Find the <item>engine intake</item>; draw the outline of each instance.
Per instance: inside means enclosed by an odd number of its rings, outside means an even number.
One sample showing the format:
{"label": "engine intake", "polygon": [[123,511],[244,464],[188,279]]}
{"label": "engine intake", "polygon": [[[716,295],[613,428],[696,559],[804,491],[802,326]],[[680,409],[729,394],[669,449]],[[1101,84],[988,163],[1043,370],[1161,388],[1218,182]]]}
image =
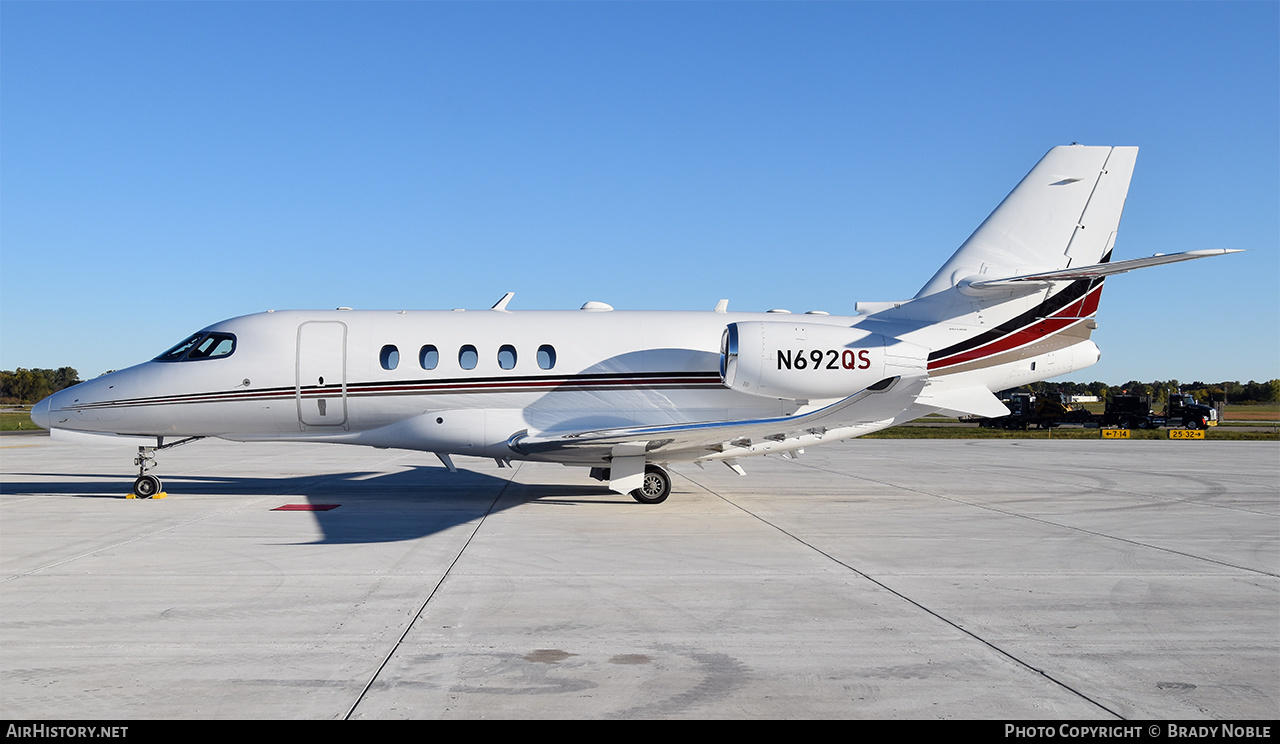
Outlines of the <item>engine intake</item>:
{"label": "engine intake", "polygon": [[806,323],[766,322],[739,322],[728,325],[722,335],[720,370],[723,384],[736,391],[774,398],[809,399],[845,398],[886,378],[902,375],[919,376],[926,370],[927,350],[920,346],[891,337],[845,326]]}

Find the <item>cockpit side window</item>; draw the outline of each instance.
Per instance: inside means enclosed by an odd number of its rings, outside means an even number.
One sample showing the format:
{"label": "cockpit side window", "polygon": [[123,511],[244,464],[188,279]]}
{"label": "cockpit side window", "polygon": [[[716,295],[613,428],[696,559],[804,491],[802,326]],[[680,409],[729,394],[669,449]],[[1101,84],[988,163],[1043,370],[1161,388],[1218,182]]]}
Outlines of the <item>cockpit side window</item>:
{"label": "cockpit side window", "polygon": [[195,334],[155,359],[155,361],[186,361],[227,357],[235,351],[236,339],[233,334],[212,332],[202,333]]}
{"label": "cockpit side window", "polygon": [[183,357],[204,335],[203,333],[196,333],[164,353],[154,359],[157,361],[175,361]]}
{"label": "cockpit side window", "polygon": [[229,334],[217,333],[210,333],[195,346],[187,355],[188,360],[194,359],[215,358],[228,356],[234,351],[235,343],[235,338]]}

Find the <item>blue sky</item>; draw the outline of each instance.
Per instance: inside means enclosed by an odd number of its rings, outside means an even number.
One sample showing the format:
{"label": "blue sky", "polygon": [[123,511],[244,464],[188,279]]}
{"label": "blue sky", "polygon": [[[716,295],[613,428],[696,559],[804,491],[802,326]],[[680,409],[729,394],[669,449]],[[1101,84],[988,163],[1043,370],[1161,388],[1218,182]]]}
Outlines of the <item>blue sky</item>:
{"label": "blue sky", "polygon": [[345,3],[46,3],[0,2],[0,368],[74,366],[84,378],[149,359],[205,324],[270,308],[484,308],[514,290],[513,309],[575,308],[593,298],[623,309],[710,309],[723,297],[735,311],[783,308],[851,314],[857,300],[900,300],[912,296],[1048,148],[1072,142],[1141,147],[1114,258],[1206,248],[1245,248],[1250,252],[1127,274],[1107,281],[1096,334],[1103,361],[1070,377],[1081,381],[1270,379],[1280,376],[1280,3],[1076,3]]}

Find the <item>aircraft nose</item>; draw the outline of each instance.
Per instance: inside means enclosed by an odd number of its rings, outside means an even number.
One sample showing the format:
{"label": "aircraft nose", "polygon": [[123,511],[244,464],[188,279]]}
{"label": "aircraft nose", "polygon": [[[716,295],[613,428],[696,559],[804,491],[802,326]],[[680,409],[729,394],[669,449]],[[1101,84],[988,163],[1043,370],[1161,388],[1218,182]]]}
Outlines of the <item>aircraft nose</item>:
{"label": "aircraft nose", "polygon": [[45,398],[36,404],[32,409],[30,415],[32,421],[38,426],[44,429],[50,429],[50,397]]}

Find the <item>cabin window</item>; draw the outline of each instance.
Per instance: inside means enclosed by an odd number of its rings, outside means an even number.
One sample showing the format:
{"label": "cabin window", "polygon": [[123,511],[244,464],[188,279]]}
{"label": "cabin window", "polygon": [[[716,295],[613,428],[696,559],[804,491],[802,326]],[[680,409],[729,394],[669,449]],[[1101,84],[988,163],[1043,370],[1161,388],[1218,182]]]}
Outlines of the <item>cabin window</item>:
{"label": "cabin window", "polygon": [[398,366],[399,358],[398,348],[394,345],[389,344],[382,347],[380,354],[380,364],[384,370],[394,370]]}
{"label": "cabin window", "polygon": [[193,335],[156,358],[155,361],[184,361],[226,357],[233,353],[236,345],[236,338],[233,334],[213,332],[209,333],[201,332]]}
{"label": "cabin window", "polygon": [[459,365],[462,369],[469,370],[473,369],[477,366],[478,360],[478,354],[476,348],[471,345],[464,345],[459,352]]}
{"label": "cabin window", "polygon": [[508,344],[500,347],[497,358],[499,366],[502,370],[508,370],[512,369],[516,366],[517,356],[514,346]]}
{"label": "cabin window", "polygon": [[420,348],[419,359],[421,368],[425,370],[432,370],[436,368],[439,362],[439,353],[437,348],[433,345],[425,345]]}
{"label": "cabin window", "polygon": [[545,371],[554,368],[556,361],[556,353],[554,347],[550,345],[543,345],[538,348],[537,356],[538,366]]}

